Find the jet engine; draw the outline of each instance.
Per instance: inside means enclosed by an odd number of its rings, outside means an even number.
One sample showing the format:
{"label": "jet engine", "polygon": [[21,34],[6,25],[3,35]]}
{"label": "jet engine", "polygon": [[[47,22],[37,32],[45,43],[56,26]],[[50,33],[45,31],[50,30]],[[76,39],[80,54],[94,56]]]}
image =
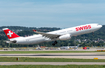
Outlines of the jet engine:
{"label": "jet engine", "polygon": [[70,34],[66,34],[61,36],[60,35],[59,40],[67,40],[71,38]]}

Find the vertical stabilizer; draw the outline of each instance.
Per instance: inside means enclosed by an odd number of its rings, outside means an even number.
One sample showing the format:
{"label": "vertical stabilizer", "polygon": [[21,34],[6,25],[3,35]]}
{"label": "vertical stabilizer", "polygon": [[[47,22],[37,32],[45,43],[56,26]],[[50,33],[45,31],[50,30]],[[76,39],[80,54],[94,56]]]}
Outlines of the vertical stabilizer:
{"label": "vertical stabilizer", "polygon": [[19,36],[9,29],[8,28],[4,28],[3,30],[9,39],[10,39],[16,38],[21,37]]}

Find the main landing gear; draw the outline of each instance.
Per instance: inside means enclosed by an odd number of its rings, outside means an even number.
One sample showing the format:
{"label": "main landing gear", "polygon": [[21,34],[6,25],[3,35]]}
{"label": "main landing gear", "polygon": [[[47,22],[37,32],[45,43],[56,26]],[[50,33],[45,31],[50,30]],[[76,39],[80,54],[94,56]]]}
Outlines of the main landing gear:
{"label": "main landing gear", "polygon": [[55,41],[51,44],[54,46],[59,42]]}

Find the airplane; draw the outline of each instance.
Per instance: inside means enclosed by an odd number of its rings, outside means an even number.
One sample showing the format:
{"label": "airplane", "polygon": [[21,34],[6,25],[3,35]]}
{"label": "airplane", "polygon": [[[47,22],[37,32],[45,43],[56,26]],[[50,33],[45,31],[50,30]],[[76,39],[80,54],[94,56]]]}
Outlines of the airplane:
{"label": "airplane", "polygon": [[45,32],[47,33],[36,31],[34,28],[33,31],[39,34],[35,35],[34,35],[26,37],[22,37],[18,35],[9,29],[7,28],[3,28],[3,30],[9,39],[10,40],[5,42],[7,43],[11,43],[20,44],[38,44],[44,42],[54,41],[52,44],[53,46],[57,44],[57,40],[67,40],[71,39],[72,36],[75,36],[89,33],[99,30],[102,26],[103,25],[95,24],[85,24],[87,25],[82,25],[74,27],[63,29],[49,32]]}

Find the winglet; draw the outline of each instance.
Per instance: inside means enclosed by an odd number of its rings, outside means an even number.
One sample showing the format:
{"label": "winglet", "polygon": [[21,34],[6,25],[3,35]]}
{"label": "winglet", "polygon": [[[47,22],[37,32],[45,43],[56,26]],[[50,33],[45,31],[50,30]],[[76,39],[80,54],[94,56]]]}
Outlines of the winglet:
{"label": "winglet", "polygon": [[34,32],[37,32],[35,31],[37,30],[33,29]]}

